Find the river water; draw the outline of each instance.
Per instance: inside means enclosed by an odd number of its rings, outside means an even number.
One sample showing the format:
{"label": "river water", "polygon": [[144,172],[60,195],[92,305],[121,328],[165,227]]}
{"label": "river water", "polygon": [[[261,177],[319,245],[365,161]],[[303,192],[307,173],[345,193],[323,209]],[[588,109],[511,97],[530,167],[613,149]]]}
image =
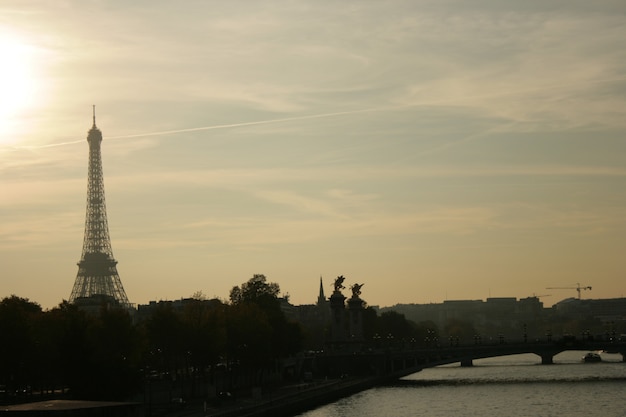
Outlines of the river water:
{"label": "river water", "polygon": [[581,359],[585,352],[577,351],[567,351],[555,356],[553,365],[541,365],[539,356],[530,354],[475,360],[473,367],[461,367],[456,364],[427,369],[402,379],[396,384],[370,389],[298,415],[302,417],[402,417],[427,416],[431,417],[468,416],[493,417],[585,417],[596,416],[609,417],[626,416],[626,363],[621,362],[621,355],[602,353],[602,363],[582,363]]}

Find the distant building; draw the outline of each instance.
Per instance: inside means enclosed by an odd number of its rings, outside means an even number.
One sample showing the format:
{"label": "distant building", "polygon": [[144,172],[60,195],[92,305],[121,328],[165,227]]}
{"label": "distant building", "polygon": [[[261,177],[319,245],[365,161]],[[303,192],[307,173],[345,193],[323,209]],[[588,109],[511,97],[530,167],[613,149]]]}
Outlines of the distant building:
{"label": "distant building", "polygon": [[326,298],[323,283],[322,276],[320,279],[319,290],[316,303],[314,304],[307,304],[295,306],[294,314],[292,317],[296,320],[306,325],[325,325],[330,316],[330,307],[329,300]]}
{"label": "distant building", "polygon": [[331,312],[330,301],[325,294],[322,277],[320,277],[319,284],[319,289],[316,302],[314,304],[292,305],[286,300],[282,300],[281,304],[281,308],[288,319],[298,322],[304,330],[305,339],[304,344],[306,349],[322,349],[329,334]]}
{"label": "distant building", "polygon": [[137,306],[137,311],[135,315],[136,322],[144,321],[152,316],[157,309],[166,307],[177,313],[181,313],[190,305],[196,303],[201,303],[208,307],[218,307],[222,305],[221,301],[217,299],[209,299],[184,298],[177,300],[170,300],[150,301],[149,304],[141,304]]}
{"label": "distant building", "polygon": [[403,304],[382,308],[381,312],[392,310],[405,315],[406,318],[417,323],[427,321],[433,322],[439,330],[441,336],[446,337],[446,329],[453,324],[470,327],[480,336],[497,340],[501,338],[516,340],[524,338],[537,339],[568,334],[581,337],[588,334],[603,335],[616,333],[623,333],[626,328],[626,298],[585,300],[570,298],[560,301],[550,308],[545,308],[537,296],[518,299],[513,297],[491,298],[484,300],[449,300],[439,304]]}
{"label": "distant building", "polygon": [[526,334],[536,336],[545,334],[542,325],[546,315],[543,304],[538,297],[530,297],[519,300],[513,297],[501,297],[497,298],[489,298],[485,301],[481,300],[447,300],[439,304],[401,304],[380,309],[381,312],[392,310],[405,315],[407,319],[416,322],[434,322],[442,337],[447,337],[446,328],[462,326],[472,327],[477,334],[487,337],[496,338],[504,337],[512,339],[521,339]]}
{"label": "distant building", "polygon": [[554,312],[557,317],[567,317],[582,320],[597,320],[605,324],[607,324],[626,321],[626,298],[600,299],[583,299],[569,298],[556,303],[553,307]]}

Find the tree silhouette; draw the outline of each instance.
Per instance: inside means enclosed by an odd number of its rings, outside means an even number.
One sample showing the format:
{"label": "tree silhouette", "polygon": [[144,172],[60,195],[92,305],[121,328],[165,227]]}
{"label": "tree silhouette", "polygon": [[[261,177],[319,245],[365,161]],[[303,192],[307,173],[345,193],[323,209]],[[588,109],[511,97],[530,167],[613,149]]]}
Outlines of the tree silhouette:
{"label": "tree silhouette", "polygon": [[281,289],[277,283],[267,283],[266,275],[260,274],[254,274],[252,278],[239,287],[237,286],[233,287],[230,293],[230,302],[235,305],[245,302],[252,302],[260,305],[265,303],[268,308],[273,304],[278,303],[278,297]]}
{"label": "tree silhouette", "polygon": [[[260,369],[268,365],[270,360],[296,353],[301,348],[302,340],[302,333],[298,324],[289,322],[281,308],[281,302],[278,297],[281,289],[277,283],[268,283],[265,275],[255,274],[249,281],[233,288],[230,293],[231,303],[229,333],[229,352],[244,360],[248,366]],[[247,329],[243,333],[241,329]]]}
{"label": "tree silhouette", "polygon": [[171,303],[159,303],[152,312],[151,316],[143,324],[145,329],[147,350],[144,356],[150,371],[163,375],[174,373],[181,358],[184,354],[184,339],[185,334],[181,317],[173,309]]}
{"label": "tree silhouette", "polygon": [[[195,376],[200,376],[205,383],[207,378],[206,371],[219,361],[220,357],[226,349],[226,333],[225,318],[227,305],[218,300],[207,300],[203,297],[199,299],[195,297],[184,306],[181,318],[183,329],[184,348],[188,364],[187,371],[192,369]],[[192,378],[191,392],[195,391],[195,378]]]}
{"label": "tree silhouette", "polygon": [[0,300],[0,334],[2,338],[0,346],[0,384],[5,385],[7,391],[16,394],[23,394],[30,382],[36,379],[37,367],[33,360],[37,352],[36,329],[35,324],[42,314],[41,307],[36,303],[31,302],[27,299],[13,295]]}

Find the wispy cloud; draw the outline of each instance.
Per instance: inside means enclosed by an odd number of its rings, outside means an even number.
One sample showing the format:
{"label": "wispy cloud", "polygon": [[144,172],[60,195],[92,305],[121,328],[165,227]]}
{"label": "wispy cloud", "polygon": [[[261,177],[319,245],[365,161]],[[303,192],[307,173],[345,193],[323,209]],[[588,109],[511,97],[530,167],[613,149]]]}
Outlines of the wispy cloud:
{"label": "wispy cloud", "polygon": [[[6,0],[0,7],[0,24],[41,51],[42,90],[36,105],[11,121],[16,129],[10,141],[0,138],[0,198],[3,250],[39,257],[48,246],[72,252],[81,244],[88,147],[84,137],[91,124],[91,104],[98,105],[98,125],[104,133],[103,154],[107,200],[116,253],[131,254],[129,276],[168,279],[185,258],[185,267],[226,271],[242,267],[242,258],[254,265],[280,265],[295,287],[305,258],[329,269],[350,267],[365,274],[381,270],[387,282],[429,271],[442,280],[484,282],[484,260],[497,258],[520,275],[526,258],[552,247],[553,263],[536,266],[566,271],[566,248],[579,244],[579,261],[603,258],[608,269],[620,266],[614,247],[623,247],[623,190],[626,177],[623,136],[626,125],[626,52],[622,46],[626,35],[622,0],[596,2],[408,1],[341,3],[331,1],[200,2],[178,5],[166,1],[56,2]],[[20,262],[20,276],[42,276],[30,262]],[[159,253],[159,270],[144,271]],[[459,265],[443,261],[453,253]],[[416,293],[429,292],[424,281]],[[473,248],[470,257],[461,248]]]}

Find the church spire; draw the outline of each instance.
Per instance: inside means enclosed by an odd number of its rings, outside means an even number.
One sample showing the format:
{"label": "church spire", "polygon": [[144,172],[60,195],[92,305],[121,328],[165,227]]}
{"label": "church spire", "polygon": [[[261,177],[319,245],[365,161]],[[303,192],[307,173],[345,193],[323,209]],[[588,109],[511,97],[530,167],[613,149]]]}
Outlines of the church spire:
{"label": "church spire", "polygon": [[322,276],[320,276],[320,285],[318,299],[318,305],[324,305],[326,302],[326,298],[324,292],[322,278]]}

